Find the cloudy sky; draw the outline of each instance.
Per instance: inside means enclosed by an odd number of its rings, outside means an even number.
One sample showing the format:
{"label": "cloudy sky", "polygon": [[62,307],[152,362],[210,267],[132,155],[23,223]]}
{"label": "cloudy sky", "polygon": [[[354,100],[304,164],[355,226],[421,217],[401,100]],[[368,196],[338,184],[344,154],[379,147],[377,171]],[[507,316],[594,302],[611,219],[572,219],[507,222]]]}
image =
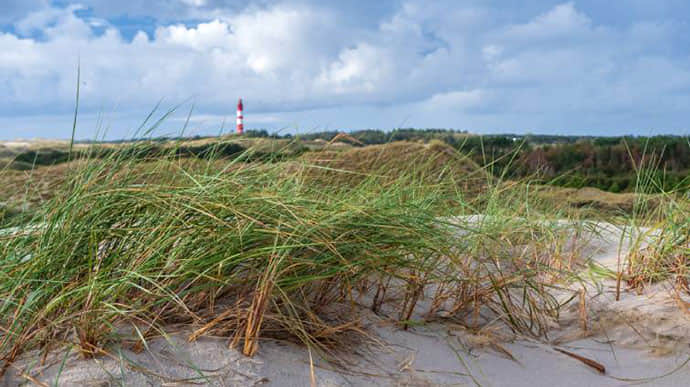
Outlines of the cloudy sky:
{"label": "cloudy sky", "polygon": [[81,90],[78,138],[93,138],[99,132],[110,138],[128,137],[160,100],[162,111],[180,105],[177,111],[158,132],[171,135],[180,130],[191,108],[192,118],[188,133],[204,134],[219,133],[225,118],[232,127],[237,97],[245,98],[246,127],[292,132],[341,129],[420,127],[454,128],[480,133],[537,133],[606,135],[667,133],[684,135],[690,133],[690,2],[683,0],[558,1],[544,0],[362,0],[256,0],[118,0],[0,0],[0,138],[69,137],[74,106],[78,63],[81,68]]}

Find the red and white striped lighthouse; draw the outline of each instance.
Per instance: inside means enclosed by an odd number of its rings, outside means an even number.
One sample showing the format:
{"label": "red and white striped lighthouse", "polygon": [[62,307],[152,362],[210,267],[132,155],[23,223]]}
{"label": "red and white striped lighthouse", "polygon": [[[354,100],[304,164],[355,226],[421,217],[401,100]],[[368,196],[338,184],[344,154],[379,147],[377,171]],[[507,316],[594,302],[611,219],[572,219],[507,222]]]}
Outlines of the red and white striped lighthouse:
{"label": "red and white striped lighthouse", "polygon": [[238,135],[243,133],[243,106],[242,99],[240,98],[237,105],[237,131]]}

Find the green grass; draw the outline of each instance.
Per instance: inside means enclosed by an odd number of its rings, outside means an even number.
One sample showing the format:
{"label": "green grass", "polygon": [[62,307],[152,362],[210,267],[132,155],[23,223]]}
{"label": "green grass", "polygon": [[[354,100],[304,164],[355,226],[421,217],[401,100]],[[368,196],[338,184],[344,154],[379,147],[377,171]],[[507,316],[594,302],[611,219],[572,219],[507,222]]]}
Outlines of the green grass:
{"label": "green grass", "polygon": [[[445,302],[454,319],[470,324],[479,307],[487,307],[519,333],[545,335],[548,319],[556,317],[559,306],[546,289],[570,275],[564,246],[570,230],[547,221],[562,214],[533,211],[520,190],[504,190],[489,180],[482,201],[470,200],[459,190],[461,175],[419,173],[430,168],[420,160],[396,171],[395,177],[367,173],[355,184],[313,184],[313,172],[324,167],[306,162],[256,162],[250,150],[231,160],[217,158],[211,151],[205,159],[185,160],[174,150],[146,162],[147,148],[135,144],[105,158],[84,159],[74,165],[51,199],[38,207],[30,221],[34,226],[0,237],[0,330],[0,354],[7,364],[28,349],[77,344],[85,356],[94,356],[123,338],[123,332],[138,338],[140,347],[170,325],[183,324],[197,330],[192,339],[203,334],[224,334],[247,355],[255,354],[261,336],[291,337],[328,354],[341,343],[347,332],[359,332],[356,303],[366,294],[394,292],[400,296],[392,301],[402,327],[412,320],[424,291],[434,289],[434,301],[425,315],[430,316]],[[478,222],[460,218],[446,221],[438,215],[465,215],[487,213],[486,221]],[[369,307],[377,310],[385,298],[376,296]],[[328,169],[331,174],[351,174],[346,170]]]}
{"label": "green grass", "polygon": [[[73,161],[62,166],[60,179],[49,184],[50,192],[27,213],[16,215],[6,222],[19,228],[0,235],[0,356],[7,366],[25,351],[36,348],[46,351],[75,344],[86,357],[105,353],[111,344],[125,343],[139,349],[174,325],[188,327],[191,341],[204,334],[222,335],[248,356],[258,351],[261,337],[282,337],[299,341],[327,356],[334,356],[353,336],[364,334],[358,323],[361,304],[398,322],[402,329],[442,316],[469,327],[479,328],[484,317],[503,322],[516,333],[544,337],[563,305],[551,292],[577,279],[582,263],[579,251],[571,247],[588,226],[583,212],[541,194],[526,181],[510,182],[487,173],[460,153],[441,145],[397,143],[386,146],[310,154],[306,157],[272,157],[283,149],[225,148],[215,142],[191,146],[178,142],[152,151],[149,143],[130,143],[106,154],[97,148],[81,148]],[[610,219],[638,225],[660,220],[665,249],[652,255],[659,262],[640,264],[656,273],[669,266],[659,257],[681,253],[688,234],[687,198],[664,192],[664,201],[649,210],[648,196],[641,196],[630,215]],[[36,190],[29,183],[16,185],[29,195]]]}
{"label": "green grass", "polygon": [[668,190],[669,185],[665,180],[665,171],[660,169],[658,159],[652,156],[646,157],[643,151],[641,164],[635,166],[635,197],[631,211],[624,216],[621,222],[631,233],[632,248],[621,264],[621,272],[618,273],[619,289],[623,280],[632,288],[639,288],[662,281],[671,280],[675,292],[690,292],[690,196],[682,183]]}
{"label": "green grass", "polygon": [[[630,218],[630,228],[636,231],[633,243],[638,247],[631,252],[627,258],[626,277],[630,287],[640,287],[663,280],[672,279],[678,290],[685,292],[690,291],[690,201],[683,194],[668,192],[663,195],[662,204],[655,204],[655,212],[646,212]],[[650,205],[642,200],[637,205],[642,212]]]}

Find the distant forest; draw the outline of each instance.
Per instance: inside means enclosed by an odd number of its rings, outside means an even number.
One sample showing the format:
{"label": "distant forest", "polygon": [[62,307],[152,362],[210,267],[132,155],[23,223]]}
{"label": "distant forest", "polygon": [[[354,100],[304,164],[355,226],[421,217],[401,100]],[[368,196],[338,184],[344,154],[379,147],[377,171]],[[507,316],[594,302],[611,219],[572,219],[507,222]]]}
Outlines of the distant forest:
{"label": "distant forest", "polygon": [[[348,133],[347,137],[340,137],[339,141],[347,141],[355,145],[381,144],[394,141],[442,141],[467,154],[479,164],[487,167],[492,173],[510,178],[532,178],[538,182],[576,188],[590,186],[613,192],[638,191],[686,191],[690,190],[690,142],[688,137],[674,136],[632,137],[557,136],[549,135],[494,135],[478,136],[456,131],[441,129],[397,129],[389,132],[378,130],[364,130]],[[331,141],[342,132],[331,131],[300,135],[299,139]],[[254,137],[293,138],[292,135],[270,135],[266,130],[248,131],[246,135]]]}

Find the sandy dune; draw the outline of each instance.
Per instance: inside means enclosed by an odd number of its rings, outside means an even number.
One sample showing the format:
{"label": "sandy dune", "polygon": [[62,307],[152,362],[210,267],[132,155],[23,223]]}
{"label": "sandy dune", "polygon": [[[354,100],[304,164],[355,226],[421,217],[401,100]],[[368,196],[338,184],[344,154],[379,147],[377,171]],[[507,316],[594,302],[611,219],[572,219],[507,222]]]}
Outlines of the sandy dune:
{"label": "sandy dune", "polygon": [[[690,320],[663,283],[639,293],[624,290],[620,301],[615,301],[616,281],[604,279],[586,286],[588,311],[588,330],[582,331],[578,307],[574,306],[564,311],[559,327],[555,327],[548,342],[518,337],[502,343],[486,336],[470,334],[460,326],[441,321],[404,330],[363,308],[365,327],[379,342],[354,345],[341,355],[348,364],[338,367],[313,355],[314,368],[310,367],[310,354],[306,348],[291,343],[268,340],[263,341],[258,355],[250,360],[227,346],[227,339],[207,337],[188,343],[184,332],[153,340],[148,349],[138,353],[123,349],[111,348],[112,356],[88,360],[80,359],[74,350],[68,354],[53,354],[42,367],[35,356],[27,356],[6,374],[3,380],[6,385],[31,384],[30,378],[50,385],[57,380],[59,385],[152,385],[156,386],[189,385],[242,386],[252,385],[305,386],[315,382],[318,386],[401,385],[571,386],[617,386],[635,384],[662,386],[686,386],[690,377]],[[598,236],[587,239],[587,250],[590,261],[615,270],[629,247],[620,229],[610,225],[598,225]],[[606,368],[604,374],[558,349],[584,357]]]}

